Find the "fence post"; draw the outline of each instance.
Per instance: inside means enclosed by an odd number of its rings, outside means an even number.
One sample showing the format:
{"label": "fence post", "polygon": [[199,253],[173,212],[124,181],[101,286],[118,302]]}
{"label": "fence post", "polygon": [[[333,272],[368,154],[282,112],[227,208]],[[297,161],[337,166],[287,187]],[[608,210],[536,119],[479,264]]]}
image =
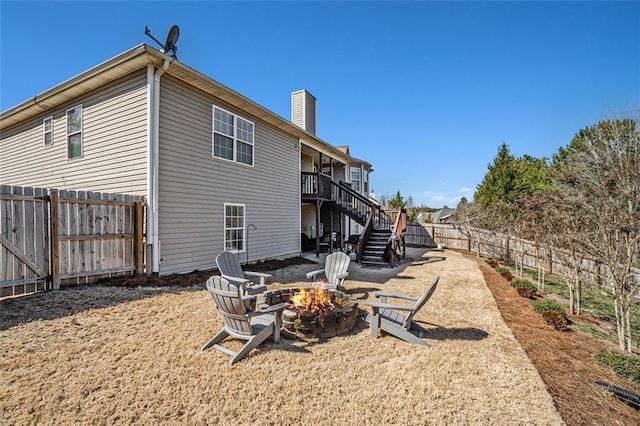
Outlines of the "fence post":
{"label": "fence post", "polygon": [[59,240],[58,217],[58,190],[54,189],[49,190],[50,228],[51,259],[51,273],[53,289],[58,291],[60,288],[60,274],[59,251]]}
{"label": "fence post", "polygon": [[467,251],[470,252],[471,252],[471,232],[469,232],[469,235],[467,237]]}
{"label": "fence post", "polygon": [[134,240],[135,252],[136,274],[142,274],[144,271],[145,262],[144,261],[143,229],[144,219],[144,201],[137,201],[135,204],[135,236]]}
{"label": "fence post", "polygon": [[435,247],[437,246],[435,240],[435,228],[433,223],[432,222],[431,229],[431,235],[434,246]]}

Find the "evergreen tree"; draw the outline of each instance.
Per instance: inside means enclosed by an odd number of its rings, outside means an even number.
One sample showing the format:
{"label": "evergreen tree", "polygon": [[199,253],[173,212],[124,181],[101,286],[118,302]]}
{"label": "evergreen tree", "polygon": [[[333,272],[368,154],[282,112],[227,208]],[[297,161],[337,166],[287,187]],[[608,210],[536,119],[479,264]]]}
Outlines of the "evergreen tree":
{"label": "evergreen tree", "polygon": [[498,203],[506,202],[509,203],[515,201],[513,189],[513,185],[517,174],[516,169],[516,159],[511,155],[507,145],[504,141],[499,148],[493,164],[488,165],[488,171],[483,180],[477,187],[474,196],[474,200],[482,206],[487,208]]}
{"label": "evergreen tree", "polygon": [[389,199],[387,204],[389,209],[399,209],[404,208],[406,204],[403,197],[400,192],[401,191],[397,191],[393,198]]}

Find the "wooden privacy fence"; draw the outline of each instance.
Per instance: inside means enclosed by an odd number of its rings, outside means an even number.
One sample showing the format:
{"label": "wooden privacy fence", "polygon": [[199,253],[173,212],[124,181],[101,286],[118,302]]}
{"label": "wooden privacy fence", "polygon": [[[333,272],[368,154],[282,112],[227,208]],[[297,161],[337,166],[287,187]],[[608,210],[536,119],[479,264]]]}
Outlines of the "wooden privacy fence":
{"label": "wooden privacy fence", "polygon": [[0,297],[22,293],[46,290],[51,288],[50,269],[49,210],[46,189],[13,187],[2,185],[0,189]]}
{"label": "wooden privacy fence", "polygon": [[[451,224],[426,224],[425,227],[430,228],[433,239],[449,248],[461,249],[475,252],[485,258],[493,258],[508,262],[517,261],[527,268],[536,269],[542,269],[548,272],[567,276],[573,267],[570,253],[561,248],[543,245],[535,242],[476,228],[471,228],[465,232]],[[606,267],[598,262],[590,259],[585,259],[581,261],[582,281],[590,285],[600,286],[604,284],[601,280],[606,274]],[[632,269],[633,280],[640,280],[640,270]]]}
{"label": "wooden privacy fence", "polygon": [[409,246],[430,247],[436,247],[436,244],[432,236],[434,234],[429,232],[425,226],[419,223],[407,223],[406,231],[404,235],[405,240],[405,244]]}
{"label": "wooden privacy fence", "polygon": [[77,191],[62,191],[1,185],[0,193],[0,297],[58,288],[62,285],[86,283],[105,277],[144,272],[144,202],[142,197],[130,195]]}

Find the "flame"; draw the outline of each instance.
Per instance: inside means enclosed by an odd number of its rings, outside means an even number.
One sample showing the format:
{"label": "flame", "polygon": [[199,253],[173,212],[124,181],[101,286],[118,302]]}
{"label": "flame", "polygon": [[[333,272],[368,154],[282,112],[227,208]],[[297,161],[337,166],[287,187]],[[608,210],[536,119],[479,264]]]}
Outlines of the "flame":
{"label": "flame", "polygon": [[325,288],[311,288],[310,290],[302,289],[297,293],[291,296],[288,302],[299,312],[307,310],[314,312],[324,312],[328,310],[333,306],[331,296]]}

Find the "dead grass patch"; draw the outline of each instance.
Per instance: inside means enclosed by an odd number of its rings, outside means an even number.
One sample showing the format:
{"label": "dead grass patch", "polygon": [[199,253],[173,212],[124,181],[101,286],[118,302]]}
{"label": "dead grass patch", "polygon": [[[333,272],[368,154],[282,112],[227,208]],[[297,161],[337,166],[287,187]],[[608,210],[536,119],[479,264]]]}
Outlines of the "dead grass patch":
{"label": "dead grass patch", "polygon": [[[0,424],[234,424],[505,424],[550,425],[563,423],[539,374],[503,319],[476,263],[455,252],[444,252],[444,261],[433,261],[421,251],[409,250],[414,257],[395,270],[366,270],[354,265],[345,288],[362,301],[379,289],[419,296],[436,274],[442,276],[438,289],[416,319],[431,332],[428,338],[431,348],[413,346],[387,335],[375,340],[362,319],[350,334],[325,340],[283,339],[281,344],[266,343],[231,368],[226,355],[212,349],[201,353],[199,349],[223,324],[201,282],[188,287],[129,287],[87,286],[0,302]],[[273,287],[305,286],[304,273],[318,265],[299,265],[275,273]]]}

